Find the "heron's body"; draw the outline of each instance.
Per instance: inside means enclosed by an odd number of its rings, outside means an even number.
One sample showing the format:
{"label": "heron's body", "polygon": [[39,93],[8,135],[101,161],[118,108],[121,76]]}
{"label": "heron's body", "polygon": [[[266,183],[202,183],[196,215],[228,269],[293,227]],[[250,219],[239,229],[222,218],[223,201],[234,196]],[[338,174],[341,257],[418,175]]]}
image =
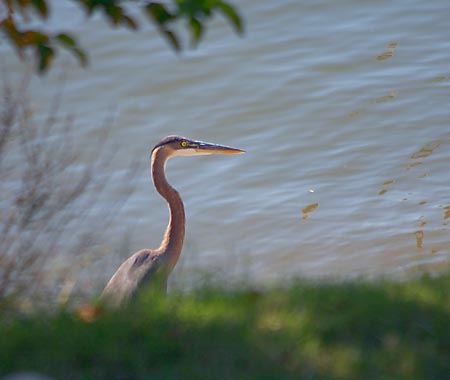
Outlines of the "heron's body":
{"label": "heron's body", "polygon": [[118,269],[107,284],[102,294],[102,299],[110,305],[116,307],[125,303],[136,295],[143,286],[150,285],[160,290],[166,291],[168,277],[177,263],[182,250],[185,233],[185,215],[183,202],[179,194],[167,181],[165,175],[165,165],[168,159],[178,156],[189,156],[209,154],[239,154],[245,152],[238,149],[191,140],[180,136],[169,136],[157,144],[152,151],[151,158],[151,168],[153,181],[156,189],[163,198],[168,202],[170,217],[164,238],[159,248],[155,250],[147,249],[140,250],[127,259]]}

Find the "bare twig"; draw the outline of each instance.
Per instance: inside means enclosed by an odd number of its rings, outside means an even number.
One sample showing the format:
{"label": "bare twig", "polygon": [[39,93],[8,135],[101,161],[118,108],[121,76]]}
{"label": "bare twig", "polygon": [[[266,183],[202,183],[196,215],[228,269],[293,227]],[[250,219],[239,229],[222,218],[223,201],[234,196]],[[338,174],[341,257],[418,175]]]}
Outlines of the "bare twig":
{"label": "bare twig", "polygon": [[[37,299],[36,294],[49,300],[48,295],[52,295],[55,303],[58,292],[58,283],[76,264],[74,260],[89,257],[102,239],[102,234],[115,218],[132,191],[133,186],[127,186],[128,192],[111,207],[100,208],[102,195],[110,185],[108,173],[115,150],[105,140],[114,117],[108,115],[99,135],[94,157],[84,164],[80,140],[75,131],[72,117],[60,117],[61,93],[56,95],[43,125],[33,118],[31,103],[27,96],[27,87],[22,85],[15,93],[10,85],[5,84],[0,109],[1,116],[0,128],[0,192],[4,194],[0,200],[0,297],[15,295],[20,298]],[[132,183],[137,171],[136,164],[132,164],[120,183]],[[59,260],[64,264],[60,268],[61,276],[49,275],[49,270],[54,271],[53,263]],[[100,226],[94,233],[93,226]]]}

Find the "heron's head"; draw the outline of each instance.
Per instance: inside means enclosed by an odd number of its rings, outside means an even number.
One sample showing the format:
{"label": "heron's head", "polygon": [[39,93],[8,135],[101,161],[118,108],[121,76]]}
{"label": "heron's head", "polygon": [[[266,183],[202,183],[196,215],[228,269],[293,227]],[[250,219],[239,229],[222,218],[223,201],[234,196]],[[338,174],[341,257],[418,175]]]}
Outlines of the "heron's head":
{"label": "heron's head", "polygon": [[152,153],[159,151],[165,151],[167,159],[168,158],[179,156],[191,156],[217,154],[242,154],[246,151],[222,145],[221,145],[194,140],[179,136],[168,136],[162,140],[153,148]]}

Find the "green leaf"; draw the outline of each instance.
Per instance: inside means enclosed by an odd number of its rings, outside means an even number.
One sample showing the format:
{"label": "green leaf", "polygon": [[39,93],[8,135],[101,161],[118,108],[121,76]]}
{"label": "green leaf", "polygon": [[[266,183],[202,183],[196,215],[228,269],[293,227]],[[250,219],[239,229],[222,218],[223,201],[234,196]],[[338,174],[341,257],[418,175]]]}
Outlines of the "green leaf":
{"label": "green leaf", "polygon": [[88,59],[87,55],[85,51],[79,48],[75,48],[71,50],[74,55],[78,58],[82,66],[85,67],[88,63]]}
{"label": "green leaf", "polygon": [[105,15],[109,18],[113,25],[118,25],[124,14],[123,10],[121,7],[113,5],[111,6],[106,6],[105,4],[104,9]]}
{"label": "green leaf", "polygon": [[191,31],[192,38],[192,42],[193,46],[197,46],[197,45],[201,38],[203,34],[203,30],[204,30],[202,23],[197,19],[193,17],[192,16],[189,23]]}
{"label": "green leaf", "polygon": [[179,40],[175,33],[167,29],[161,29],[161,31],[166,38],[168,40],[172,47],[176,52],[180,52],[181,50],[181,46],[179,42]]}
{"label": "green leaf", "polygon": [[121,19],[121,23],[127,27],[133,30],[137,30],[138,29],[138,25],[134,19],[127,15],[126,14],[122,14]]}
{"label": "green leaf", "polygon": [[175,19],[175,16],[162,4],[158,2],[150,2],[145,6],[145,10],[147,14],[151,21],[155,23],[159,30],[167,40],[174,50],[177,52],[181,51],[181,46],[177,35],[166,26],[167,23]]}
{"label": "green leaf", "polygon": [[75,40],[71,35],[65,33],[61,33],[56,36],[56,37],[59,43],[64,46],[69,48],[73,48],[77,46],[77,44]]}
{"label": "green leaf", "polygon": [[160,3],[154,2],[153,2],[146,4],[145,9],[149,17],[154,21],[160,26],[164,26],[167,22],[172,20],[174,19],[174,15],[170,13],[164,5]]}
{"label": "green leaf", "polygon": [[47,19],[49,14],[48,10],[47,1],[45,0],[33,0],[31,3],[31,4],[35,9],[42,19]]}
{"label": "green leaf", "polygon": [[44,45],[48,44],[49,40],[49,35],[45,33],[41,32],[37,30],[28,30],[26,31],[17,33],[17,37],[16,44],[20,47],[36,45],[36,46],[40,45]]}
{"label": "green leaf", "polygon": [[84,66],[86,66],[88,61],[87,56],[84,50],[79,47],[77,42],[76,41],[71,35],[64,33],[60,33],[55,37],[58,43],[63,47],[67,49],[79,59],[80,63]]}
{"label": "green leaf", "polygon": [[38,70],[40,74],[42,74],[46,72],[51,65],[55,54],[54,48],[46,44],[38,43],[36,48],[36,52],[38,56]]}
{"label": "green leaf", "polygon": [[221,1],[219,1],[216,6],[219,8],[224,15],[231,23],[238,34],[243,34],[244,31],[243,26],[242,20],[238,13],[237,12],[232,6],[225,2]]}

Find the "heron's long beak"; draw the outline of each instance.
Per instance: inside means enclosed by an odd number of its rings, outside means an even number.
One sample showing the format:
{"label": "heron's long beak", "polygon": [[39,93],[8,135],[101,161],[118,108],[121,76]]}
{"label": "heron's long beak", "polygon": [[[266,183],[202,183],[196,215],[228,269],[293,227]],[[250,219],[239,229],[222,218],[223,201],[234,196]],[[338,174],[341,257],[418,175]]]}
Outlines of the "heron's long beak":
{"label": "heron's long beak", "polygon": [[242,154],[247,153],[243,150],[227,146],[209,143],[197,141],[196,142],[192,144],[192,148],[195,150],[196,154]]}

